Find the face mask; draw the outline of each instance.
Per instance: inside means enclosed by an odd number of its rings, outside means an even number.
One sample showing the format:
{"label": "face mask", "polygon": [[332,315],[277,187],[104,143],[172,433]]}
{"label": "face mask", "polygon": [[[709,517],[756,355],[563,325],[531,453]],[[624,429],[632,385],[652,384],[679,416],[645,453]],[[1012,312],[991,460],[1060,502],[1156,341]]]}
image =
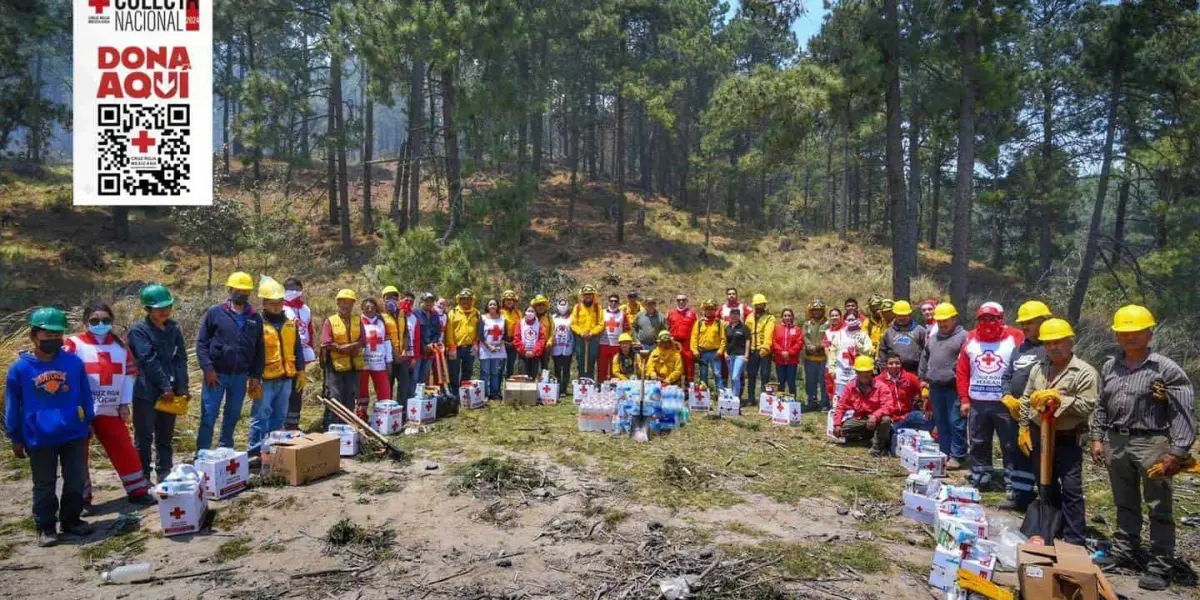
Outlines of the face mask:
{"label": "face mask", "polygon": [[247,304],[249,296],[248,294],[239,292],[237,292],[230,295],[230,300],[233,304],[238,305],[243,305]]}
{"label": "face mask", "polygon": [[295,290],[291,291],[286,291],[284,297],[285,301],[293,302],[303,296],[303,292],[299,290]]}
{"label": "face mask", "polygon": [[528,323],[533,323],[536,318],[536,313],[532,310],[527,310],[525,313],[525,321]]}
{"label": "face mask", "polygon": [[400,309],[407,313],[412,311],[413,303],[411,299],[406,298],[400,302]]}
{"label": "face mask", "polygon": [[99,340],[105,339],[112,329],[112,323],[102,323],[95,325],[88,325],[88,329],[91,334]]}
{"label": "face mask", "polygon": [[559,304],[558,306],[558,310],[561,315],[567,315],[569,311],[569,307],[568,305],[564,303],[565,304]]}
{"label": "face mask", "polygon": [[47,339],[45,340],[39,340],[38,344],[38,348],[42,353],[50,355],[56,354],[63,344],[63,339]]}
{"label": "face mask", "polygon": [[394,300],[387,300],[385,303],[386,308],[389,313],[396,313],[399,308],[399,303]]}

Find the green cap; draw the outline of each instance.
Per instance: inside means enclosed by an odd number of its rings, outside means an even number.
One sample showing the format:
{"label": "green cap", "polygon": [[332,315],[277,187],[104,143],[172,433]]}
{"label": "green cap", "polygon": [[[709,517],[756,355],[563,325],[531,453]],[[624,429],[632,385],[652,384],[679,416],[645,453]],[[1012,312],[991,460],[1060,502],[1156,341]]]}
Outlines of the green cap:
{"label": "green cap", "polygon": [[149,284],[140,290],[140,296],[143,306],[149,308],[163,308],[173,306],[174,299],[169,290],[164,286],[160,284]]}
{"label": "green cap", "polygon": [[68,327],[67,318],[64,312],[56,308],[50,307],[42,307],[35,310],[30,317],[29,324],[31,327],[53,332],[61,333],[65,333]]}

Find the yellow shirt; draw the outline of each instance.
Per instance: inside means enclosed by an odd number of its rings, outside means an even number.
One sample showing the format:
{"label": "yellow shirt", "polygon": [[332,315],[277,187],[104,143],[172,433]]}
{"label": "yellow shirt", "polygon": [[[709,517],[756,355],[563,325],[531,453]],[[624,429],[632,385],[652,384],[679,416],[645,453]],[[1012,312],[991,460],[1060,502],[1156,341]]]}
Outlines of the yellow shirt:
{"label": "yellow shirt", "polygon": [[693,325],[690,344],[692,353],[697,356],[703,351],[716,351],[723,354],[726,346],[725,325],[724,321],[717,317],[713,319],[712,323],[708,323],[706,317],[701,317]]}
{"label": "yellow shirt", "polygon": [[653,378],[668,384],[677,384],[682,381],[683,367],[681,355],[678,347],[673,345],[669,350],[658,346],[652,351],[648,359],[646,370]]}

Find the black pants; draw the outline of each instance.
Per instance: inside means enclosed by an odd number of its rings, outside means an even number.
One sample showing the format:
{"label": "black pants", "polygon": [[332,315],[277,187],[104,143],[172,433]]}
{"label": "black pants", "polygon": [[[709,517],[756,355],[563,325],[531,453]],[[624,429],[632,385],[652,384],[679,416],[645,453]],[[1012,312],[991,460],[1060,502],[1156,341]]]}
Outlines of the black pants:
{"label": "black pants", "polygon": [[411,397],[410,387],[412,386],[411,381],[412,377],[410,361],[406,360],[403,362],[397,363],[393,363],[391,367],[390,380],[391,386],[394,391],[392,397],[396,402],[403,404]]}
{"label": "black pants", "polygon": [[752,351],[745,371],[746,383],[746,394],[741,406],[757,406],[759,399],[759,381],[764,388],[770,382],[771,367],[773,362],[770,356],[764,358],[756,351]]}
{"label": "black pants", "polygon": [[302,393],[293,382],[291,393],[289,397],[288,407],[283,426],[284,430],[299,430],[300,418],[302,407]]}
{"label": "black pants", "polygon": [[[524,373],[532,378],[536,379],[540,372],[542,362],[540,357],[531,358],[525,357],[521,357],[522,369]],[[511,375],[512,370],[511,367],[506,367]]]}
{"label": "black pants", "polygon": [[[351,412],[355,412],[359,384],[360,372],[354,370],[338,373],[329,368],[325,368],[326,388],[332,399],[336,400]],[[326,407],[323,417],[323,425],[326,430],[331,423],[344,423]]]}
{"label": "black pants", "polygon": [[554,370],[555,377],[559,383],[560,397],[565,396],[565,390],[570,388],[571,384],[570,373],[572,356],[569,355],[565,356],[553,356]]}
{"label": "black pants", "polygon": [[1002,453],[1004,481],[1011,479],[1014,463],[1014,454],[1020,454],[1016,442],[1018,426],[1001,402],[985,402],[975,401],[970,404],[968,421],[969,439],[969,454],[972,460],[971,474],[966,477],[971,484],[981,488],[999,484],[1000,480],[993,466],[993,437],[998,438]]}
{"label": "black pants", "polygon": [[[176,421],[176,415],[159,411],[154,408],[156,401],[135,397],[132,403],[132,412],[135,440],[144,475],[147,481],[151,481],[152,465],[157,465],[156,469],[159,482],[169,474],[173,466],[173,449],[172,442]],[[157,463],[152,461],[152,449],[157,456]]]}
{"label": "black pants", "polygon": [[[59,445],[39,448],[26,448],[32,473],[33,489],[33,510],[36,527],[40,531],[54,531],[58,521],[67,526],[80,522],[83,506],[83,496],[87,473],[85,454],[87,450],[87,437]],[[61,465],[63,482],[61,504],[56,494],[58,471]]]}
{"label": "black pants", "polygon": [[[516,348],[510,345],[506,347],[506,360],[504,374],[505,379],[511,378],[515,371],[517,360],[517,353]],[[540,358],[538,359],[534,359],[539,367],[541,363]]]}
{"label": "black pants", "polygon": [[[1045,500],[1060,511],[1062,527],[1061,536],[1068,544],[1084,545],[1086,541],[1085,501],[1083,492],[1082,475],[1084,454],[1075,432],[1056,434],[1053,461],[1053,475],[1051,485],[1042,490]],[[1040,465],[1041,441],[1040,430],[1036,425],[1029,429],[1034,446],[1031,456],[1035,472],[1040,482]]]}

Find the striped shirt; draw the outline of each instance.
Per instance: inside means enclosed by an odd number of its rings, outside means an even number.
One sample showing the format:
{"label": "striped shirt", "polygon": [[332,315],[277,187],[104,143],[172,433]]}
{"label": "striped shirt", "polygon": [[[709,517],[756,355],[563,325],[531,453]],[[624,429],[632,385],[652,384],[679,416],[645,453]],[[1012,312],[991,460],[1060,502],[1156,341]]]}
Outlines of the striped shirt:
{"label": "striped shirt", "polygon": [[[1170,453],[1186,458],[1195,440],[1194,390],[1185,372],[1173,361],[1157,353],[1151,353],[1148,358],[1135,368],[1128,367],[1122,353],[1112,357],[1103,365],[1101,372],[1101,392],[1093,417],[1092,428],[1095,440],[1107,441],[1110,429],[1123,428],[1168,433]],[[1167,402],[1158,402],[1153,398],[1152,383],[1160,380],[1166,389]]]}

